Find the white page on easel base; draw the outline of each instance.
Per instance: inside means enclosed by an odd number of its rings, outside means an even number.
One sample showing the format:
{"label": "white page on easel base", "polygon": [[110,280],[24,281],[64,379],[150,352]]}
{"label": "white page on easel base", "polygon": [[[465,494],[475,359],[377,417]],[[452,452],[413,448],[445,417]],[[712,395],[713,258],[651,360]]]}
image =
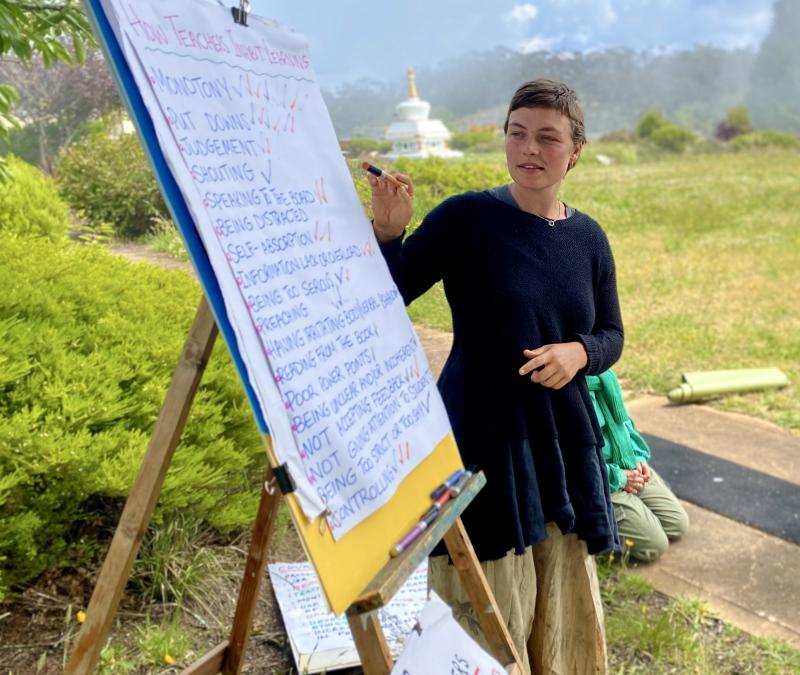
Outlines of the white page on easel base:
{"label": "white page on easel base", "polygon": [[431,590],[429,600],[422,611],[415,627],[406,639],[404,648],[392,671],[392,675],[429,675],[433,673],[445,673],[455,675],[505,675],[506,670],[500,663],[478,645],[455,620],[451,609]]}
{"label": "white page on easel base", "polygon": [[333,535],[338,539],[388,500],[401,482],[451,430],[425,357],[359,201],[314,74],[306,39],[250,17],[248,28],[234,23],[229,9],[200,0],[102,0],[154,125],[158,142],[191,213],[219,283],[237,343],[281,462],[286,462],[297,487],[298,502],[310,520],[325,510]]}

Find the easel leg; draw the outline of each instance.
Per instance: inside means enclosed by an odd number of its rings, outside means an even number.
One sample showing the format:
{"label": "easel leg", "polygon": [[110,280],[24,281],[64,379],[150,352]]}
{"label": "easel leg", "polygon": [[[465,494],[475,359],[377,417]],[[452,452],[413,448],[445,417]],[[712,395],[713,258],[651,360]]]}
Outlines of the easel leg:
{"label": "easel leg", "polygon": [[158,418],[141,468],[129,495],[101,570],[86,613],[86,620],[76,640],[65,672],[69,675],[89,675],[94,672],[101,651],[106,641],[125,586],[160,493],[164,478],[188,417],[195,394],[201,380],[217,335],[217,327],[211,311],[204,296],[199,306]]}
{"label": "easel leg", "polygon": [[[263,488],[258,512],[252,535],[244,576],[240,590],[229,645],[223,664],[222,673],[226,675],[239,675],[243,665],[245,649],[248,642],[267,560],[266,552],[274,529],[280,504],[281,494],[275,485],[271,493]],[[272,470],[267,471],[267,485],[272,477]]]}
{"label": "easel leg", "polygon": [[489,588],[485,576],[460,518],[459,517],[444,536],[446,546],[453,563],[458,571],[462,582],[481,625],[482,630],[494,656],[504,665],[515,664],[517,669],[508,671],[522,673],[521,660],[503,620],[493,594]]}
{"label": "easel leg", "polygon": [[351,632],[361,660],[363,670],[366,675],[389,675],[393,666],[393,661],[383,632],[376,611],[366,613],[347,615]]}

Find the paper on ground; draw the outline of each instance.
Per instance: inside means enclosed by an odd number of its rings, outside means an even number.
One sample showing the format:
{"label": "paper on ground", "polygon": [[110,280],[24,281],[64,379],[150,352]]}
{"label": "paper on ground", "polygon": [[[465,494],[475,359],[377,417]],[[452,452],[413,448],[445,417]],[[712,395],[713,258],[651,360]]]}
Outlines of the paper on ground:
{"label": "paper on ground", "polygon": [[451,609],[432,591],[430,597],[419,617],[416,628],[411,632],[406,640],[404,648],[392,671],[392,675],[428,675],[435,673],[458,675],[505,675],[505,668],[478,645],[461,627],[453,617]]}
{"label": "paper on ground", "polygon": [[[328,611],[316,576],[310,564],[304,563],[277,563],[268,565],[269,574],[278,602],[299,672],[313,673],[359,665],[360,661],[345,616],[337,617]],[[427,580],[427,561],[411,575],[389,604],[379,611],[379,618],[393,656],[397,657],[403,644],[426,600]]]}

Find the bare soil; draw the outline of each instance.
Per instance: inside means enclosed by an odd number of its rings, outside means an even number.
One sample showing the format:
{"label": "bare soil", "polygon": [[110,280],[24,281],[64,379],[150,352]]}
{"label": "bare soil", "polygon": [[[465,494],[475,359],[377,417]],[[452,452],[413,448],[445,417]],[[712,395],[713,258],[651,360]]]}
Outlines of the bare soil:
{"label": "bare soil", "polygon": [[[79,569],[52,570],[0,605],[0,674],[5,675],[54,675],[62,672],[70,648],[81,627],[76,618],[78,610],[87,608],[102,562],[102,557],[93,564]],[[170,675],[182,671],[220,643],[228,639],[245,564],[248,540],[233,541],[227,546],[214,545],[215,557],[222,562],[223,573],[211,580],[212,585],[186,601],[181,613],[181,627],[191,638],[192,648],[182,661],[163,667],[143,666],[125,673]],[[298,675],[269,576],[265,575],[261,585],[260,597],[242,672],[253,674]],[[142,625],[147,621],[156,624],[174,608],[146,602],[128,589],[122,598],[109,639],[134,659],[140,652],[137,642]],[[291,524],[269,544],[268,562],[298,562],[307,559],[295,529]],[[361,669],[340,670],[341,675],[357,675]],[[103,672],[113,673],[118,671],[112,666]]]}
{"label": "bare soil", "polygon": [[[95,566],[49,572],[16,595],[0,605],[0,671],[5,675],[61,674],[68,649],[81,627],[76,618],[78,610],[86,610],[102,560],[97,560]],[[187,601],[182,616],[182,627],[191,637],[193,648],[183,662],[161,668],[140,668],[137,673],[177,673],[228,637],[245,562],[246,542],[234,542],[224,551],[218,551],[226,563],[226,574],[214,580],[214,596],[207,592]],[[243,673],[296,673],[277,605],[268,576],[263,581]],[[110,637],[113,642],[132,654],[137,652],[138,629],[148,617],[155,624],[172,608],[146,604],[135,593],[126,592],[123,596]],[[293,562],[303,560],[305,556],[294,529],[290,526],[286,533],[270,547],[269,561]]]}

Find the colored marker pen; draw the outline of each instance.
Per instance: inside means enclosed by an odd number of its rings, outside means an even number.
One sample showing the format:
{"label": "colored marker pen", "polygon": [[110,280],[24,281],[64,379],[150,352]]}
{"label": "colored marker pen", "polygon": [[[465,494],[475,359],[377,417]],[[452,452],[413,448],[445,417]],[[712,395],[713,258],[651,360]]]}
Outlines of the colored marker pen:
{"label": "colored marker pen", "polygon": [[448,478],[438,487],[431,493],[431,499],[435,500],[446,490],[450,488],[458,482],[464,472],[464,469],[459,469]]}
{"label": "colored marker pen", "polygon": [[446,489],[443,493],[438,496],[434,503],[422,517],[421,519],[401,541],[391,549],[390,554],[394,558],[401,553],[423,533],[427,528],[431,526],[438,516],[442,509],[449,499],[455,495],[451,489]]}
{"label": "colored marker pen", "polygon": [[460,495],[467,483],[473,475],[472,471],[466,470],[463,474],[458,480],[457,483],[450,488],[450,493],[451,491],[453,497]]}
{"label": "colored marker pen", "polygon": [[400,181],[392,175],[373,165],[368,162],[364,161],[361,166],[367,172],[377,177],[382,177],[388,180],[397,187],[405,189],[408,189],[408,186]]}
{"label": "colored marker pen", "polygon": [[390,550],[391,557],[395,557],[401,553],[416,540],[429,525],[429,524],[424,517],[404,538]]}

